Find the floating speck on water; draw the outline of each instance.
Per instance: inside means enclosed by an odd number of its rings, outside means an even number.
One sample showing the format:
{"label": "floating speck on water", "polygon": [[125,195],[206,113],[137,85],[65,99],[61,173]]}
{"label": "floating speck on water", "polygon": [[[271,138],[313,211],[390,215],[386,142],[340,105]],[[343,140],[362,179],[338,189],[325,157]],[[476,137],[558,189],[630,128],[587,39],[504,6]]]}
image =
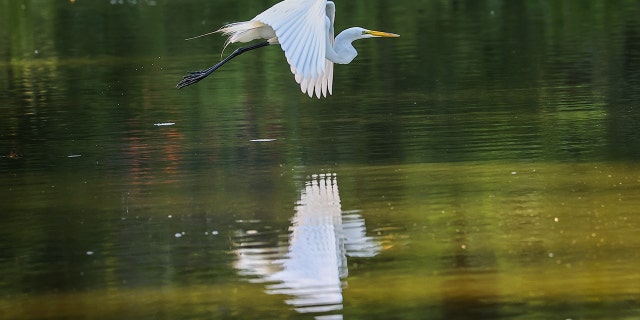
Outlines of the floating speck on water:
{"label": "floating speck on water", "polygon": [[173,122],[164,122],[162,123],[156,123],[153,125],[158,126],[170,126],[176,124]]}
{"label": "floating speck on water", "polygon": [[213,235],[217,235],[220,233],[216,230],[214,230],[210,233]]}
{"label": "floating speck on water", "polygon": [[261,221],[262,220],[256,219],[252,219],[246,220],[242,219],[238,219],[237,221],[236,219],[236,222],[241,223],[260,223]]}
{"label": "floating speck on water", "polygon": [[174,237],[175,236],[177,238],[178,238],[182,237],[182,233],[175,233]]}
{"label": "floating speck on water", "polygon": [[167,218],[171,219],[172,217],[172,216],[170,213],[167,217]]}
{"label": "floating speck on water", "polygon": [[272,139],[264,138],[262,139],[251,139],[250,142],[269,142],[274,141],[277,139]]}
{"label": "floating speck on water", "polygon": [[553,258],[554,257],[554,253],[550,252],[549,251],[548,256],[549,258]]}
{"label": "floating speck on water", "polygon": [[92,255],[95,253],[92,251],[86,251],[86,255]]}
{"label": "floating speck on water", "polygon": [[77,154],[71,154],[73,155],[68,155],[67,158],[75,158],[80,157],[83,155]]}

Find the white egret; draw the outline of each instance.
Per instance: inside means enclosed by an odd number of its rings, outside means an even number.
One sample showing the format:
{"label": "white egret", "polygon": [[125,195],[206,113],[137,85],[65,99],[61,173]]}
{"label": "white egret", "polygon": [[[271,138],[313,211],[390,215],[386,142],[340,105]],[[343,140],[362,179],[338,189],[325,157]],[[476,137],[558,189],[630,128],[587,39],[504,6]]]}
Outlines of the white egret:
{"label": "white egret", "polygon": [[237,49],[230,55],[215,65],[207,69],[189,73],[176,85],[179,89],[195,83],[205,78],[231,59],[245,52],[262,47],[275,44],[280,44],[297,82],[303,92],[312,97],[314,93],[318,98],[332,94],[333,72],[333,63],[348,64],[357,56],[357,52],[351,43],[356,40],[375,37],[400,37],[396,34],[370,30],[358,27],[349,28],[343,31],[334,38],[334,28],[335,6],[333,1],[321,0],[284,0],[272,6],[249,21],[237,22],[228,24],[216,31],[208,33],[201,36],[218,32],[228,36],[225,47],[230,43],[243,42],[248,42],[259,39],[266,39],[266,41]]}

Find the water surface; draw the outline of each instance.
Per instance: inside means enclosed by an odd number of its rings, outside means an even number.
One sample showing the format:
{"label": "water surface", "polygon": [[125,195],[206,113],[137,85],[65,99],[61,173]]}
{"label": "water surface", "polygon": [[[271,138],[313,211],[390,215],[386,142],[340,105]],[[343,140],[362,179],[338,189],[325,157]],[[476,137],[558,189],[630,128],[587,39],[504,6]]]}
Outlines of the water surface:
{"label": "water surface", "polygon": [[188,71],[204,68],[218,61],[224,40],[217,36],[184,42],[184,38],[210,31],[227,22],[251,18],[270,2],[192,1],[1,2],[0,37],[0,158],[0,317],[4,319],[426,319],[634,319],[640,314],[640,215],[640,89],[639,5],[634,1],[543,1],[519,3],[508,1],[420,1],[409,4],[369,1],[337,2],[337,30],[355,25],[402,34],[401,38],[361,40],[355,44],[360,54],[351,65],[335,67],[334,96],[320,100],[301,94],[278,47],[265,48],[241,56],[199,84],[179,91],[173,86]]}

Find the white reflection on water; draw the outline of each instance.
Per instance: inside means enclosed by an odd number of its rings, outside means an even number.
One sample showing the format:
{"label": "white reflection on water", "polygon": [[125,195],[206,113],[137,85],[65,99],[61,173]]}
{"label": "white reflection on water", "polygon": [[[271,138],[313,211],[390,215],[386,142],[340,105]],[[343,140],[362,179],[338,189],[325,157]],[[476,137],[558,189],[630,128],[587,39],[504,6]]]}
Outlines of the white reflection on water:
{"label": "white reflection on water", "polygon": [[[235,265],[240,274],[255,276],[260,282],[274,282],[266,286],[266,292],[272,294],[284,294],[290,296],[285,302],[301,313],[318,313],[333,312],[342,309],[342,281],[348,276],[347,256],[366,257],[374,257],[381,248],[372,238],[366,236],[365,221],[357,211],[342,211],[336,174],[318,174],[310,177],[301,193],[292,221],[288,241],[281,245],[277,244],[271,245],[256,236],[261,234],[253,230],[244,231],[239,234],[236,252],[237,260]],[[341,319],[342,315],[333,315],[330,319]]]}

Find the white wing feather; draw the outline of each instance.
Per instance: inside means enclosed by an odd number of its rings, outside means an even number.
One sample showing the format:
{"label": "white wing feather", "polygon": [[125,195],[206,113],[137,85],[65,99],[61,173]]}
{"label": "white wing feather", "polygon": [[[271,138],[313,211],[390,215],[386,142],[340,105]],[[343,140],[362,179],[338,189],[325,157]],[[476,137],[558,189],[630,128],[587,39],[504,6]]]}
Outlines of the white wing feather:
{"label": "white wing feather", "polygon": [[[332,61],[325,59],[325,72],[322,81],[323,93],[326,98],[327,89],[330,96],[332,94],[333,72],[333,68],[334,66]],[[327,1],[326,8],[326,14],[330,21],[330,26],[328,35],[331,46],[335,45],[334,44],[334,32],[335,10],[335,6],[333,1]]]}
{"label": "white wing feather", "polygon": [[[327,39],[333,44],[334,38],[333,24],[335,15],[335,7],[332,1],[320,0],[283,0],[252,19],[270,26],[274,30],[297,82],[301,85],[301,90],[311,96],[315,93],[318,98],[332,93],[333,63],[325,58]],[[327,29],[327,17],[331,26]]]}

